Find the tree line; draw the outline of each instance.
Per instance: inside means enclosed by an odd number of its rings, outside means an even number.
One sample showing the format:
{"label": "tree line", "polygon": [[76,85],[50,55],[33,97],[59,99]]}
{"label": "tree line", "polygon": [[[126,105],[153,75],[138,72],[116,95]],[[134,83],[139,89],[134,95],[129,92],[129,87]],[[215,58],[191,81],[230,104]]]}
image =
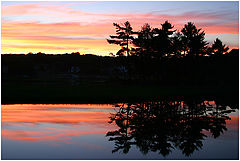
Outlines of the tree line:
{"label": "tree line", "polygon": [[[217,55],[215,56],[226,54],[229,49],[220,39],[216,38],[216,39],[211,46],[205,39],[205,33],[202,29],[198,29],[194,23],[190,22],[184,25],[184,27],[178,32],[170,22],[166,21],[162,24],[160,28],[153,28],[147,23],[142,26],[140,31],[134,31],[129,22],[128,21],[121,25],[114,23],[113,24],[116,28],[116,35],[110,35],[110,39],[107,39],[108,43],[113,44],[120,45],[121,49],[115,55],[122,56],[147,56],[161,58],[161,57],[170,56],[182,57],[185,56],[204,56]],[[130,44],[133,46],[130,49]]]}
{"label": "tree line", "polygon": [[110,38],[106,40],[111,44],[119,45],[121,48],[116,54],[117,58],[127,70],[124,80],[128,81],[132,80],[136,83],[137,81],[146,82],[155,82],[163,86],[204,87],[211,87],[216,86],[222,89],[226,88],[237,89],[238,85],[238,57],[239,49],[232,49],[230,52],[228,47],[218,38],[210,45],[205,39],[205,31],[196,27],[195,23],[189,22],[178,32],[170,22],[166,21],[158,28],[153,28],[147,23],[143,25],[139,31],[134,31],[129,22],[128,21],[121,25],[114,23],[113,24],[116,29],[116,35],[110,35]]}

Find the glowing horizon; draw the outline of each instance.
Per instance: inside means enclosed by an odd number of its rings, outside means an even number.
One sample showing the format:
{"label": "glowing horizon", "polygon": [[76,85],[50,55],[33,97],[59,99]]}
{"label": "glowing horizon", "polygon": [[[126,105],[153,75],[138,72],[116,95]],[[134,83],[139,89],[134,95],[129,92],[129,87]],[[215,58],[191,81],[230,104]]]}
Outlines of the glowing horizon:
{"label": "glowing horizon", "polygon": [[1,53],[11,53],[16,54],[34,52],[32,53],[43,52],[49,54],[61,54],[75,52],[79,52],[83,54],[110,55],[108,53],[116,53],[120,48],[120,46],[108,44],[106,40],[110,35],[115,34],[115,29],[112,24],[115,22],[120,24],[129,21],[135,31],[140,29],[144,23],[148,23],[153,27],[160,27],[163,22],[167,20],[175,26],[175,29],[179,30],[189,21],[195,23],[198,28],[202,28],[206,34],[206,39],[210,44],[218,37],[227,45],[231,48],[238,48],[239,31],[238,10],[238,2],[175,2],[171,1],[165,2],[161,1],[145,2],[144,1],[138,2],[134,1],[126,2],[108,2],[66,1],[57,2],[51,1],[47,2],[29,1],[24,2],[18,1],[6,1],[2,3],[2,20]]}

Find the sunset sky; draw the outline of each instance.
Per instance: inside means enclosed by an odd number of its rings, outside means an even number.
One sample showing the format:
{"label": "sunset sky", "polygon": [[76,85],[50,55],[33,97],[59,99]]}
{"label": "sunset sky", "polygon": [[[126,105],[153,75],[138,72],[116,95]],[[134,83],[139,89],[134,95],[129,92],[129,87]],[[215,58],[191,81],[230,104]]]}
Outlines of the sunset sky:
{"label": "sunset sky", "polygon": [[111,23],[115,22],[120,24],[130,20],[134,30],[139,30],[144,23],[148,23],[153,27],[160,27],[163,22],[167,20],[175,26],[175,29],[181,30],[185,23],[190,21],[195,23],[198,28],[202,28],[206,33],[206,39],[211,43],[218,37],[231,48],[238,48],[239,24],[238,9],[238,1],[218,2],[216,1],[212,2],[208,1],[196,2],[153,1],[149,2],[139,1],[119,1],[107,1],[103,2],[99,1],[95,2],[91,1],[48,1],[41,2],[39,1],[2,1],[2,11],[1,21],[2,25],[1,29],[2,33],[1,38],[1,53],[26,53],[30,52],[61,53],[79,52],[85,54],[109,55],[110,52],[115,53],[120,47],[116,45],[111,45],[107,43],[106,38],[115,33],[115,29]]}

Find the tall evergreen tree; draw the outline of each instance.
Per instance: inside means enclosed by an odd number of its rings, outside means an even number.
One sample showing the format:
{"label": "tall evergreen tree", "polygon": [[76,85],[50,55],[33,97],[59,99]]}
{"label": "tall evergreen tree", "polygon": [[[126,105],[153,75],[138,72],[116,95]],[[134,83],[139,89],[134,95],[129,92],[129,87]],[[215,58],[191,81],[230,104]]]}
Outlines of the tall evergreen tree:
{"label": "tall evergreen tree", "polygon": [[167,21],[165,21],[162,25],[161,23],[162,29],[156,28],[153,29],[154,36],[153,40],[154,38],[153,44],[152,44],[155,50],[160,56],[164,56],[165,54],[169,55],[170,48],[171,44],[171,41],[170,36],[177,30],[170,30],[174,28],[174,26],[172,26],[172,24]]}
{"label": "tall evergreen tree", "polygon": [[225,44],[223,44],[221,40],[217,38],[212,45],[212,50],[215,55],[222,55],[226,53],[229,49]]}
{"label": "tall evergreen tree", "polygon": [[184,51],[184,47],[185,47],[182,38],[183,40],[183,36],[181,32],[176,32],[171,39],[172,44],[171,45],[171,53],[178,57],[181,57],[182,52]]}
{"label": "tall evergreen tree", "polygon": [[197,29],[197,27],[193,24],[195,23],[188,22],[188,24],[185,24],[184,28],[181,31],[183,35],[183,41],[186,46],[185,53],[186,51],[189,55],[193,55],[197,56],[201,54],[202,54],[205,49],[207,44],[208,44],[205,40],[205,32],[200,30],[203,30],[201,29]]}
{"label": "tall evergreen tree", "polygon": [[138,32],[138,36],[135,40],[134,38],[133,44],[137,47],[139,47],[139,51],[148,55],[153,55],[156,57],[161,57],[166,54],[169,54],[171,44],[171,40],[170,35],[171,35],[176,31],[174,30],[170,30],[175,26],[172,26],[168,21],[164,21],[166,22],[160,25],[163,27],[159,28],[156,28],[152,29],[148,23],[141,27],[143,28]]}
{"label": "tall evergreen tree", "polygon": [[124,55],[124,52],[126,52],[126,55],[129,56],[129,45],[134,38],[132,37],[134,36],[130,36],[133,34],[132,28],[129,22],[127,22],[129,21],[125,22],[123,26],[118,25],[120,24],[114,23],[113,24],[116,28],[116,34],[118,35],[110,35],[110,38],[112,39],[107,39],[108,43],[112,44],[116,44],[121,46],[121,48],[117,53],[117,55]]}
{"label": "tall evergreen tree", "polygon": [[137,33],[137,39],[136,37],[133,41],[133,45],[134,44],[136,48],[134,50],[137,55],[141,55],[146,54],[151,55],[152,51],[153,53],[153,48],[152,43],[154,34],[153,33],[152,29],[148,23],[147,23],[142,26],[140,31],[138,32]]}

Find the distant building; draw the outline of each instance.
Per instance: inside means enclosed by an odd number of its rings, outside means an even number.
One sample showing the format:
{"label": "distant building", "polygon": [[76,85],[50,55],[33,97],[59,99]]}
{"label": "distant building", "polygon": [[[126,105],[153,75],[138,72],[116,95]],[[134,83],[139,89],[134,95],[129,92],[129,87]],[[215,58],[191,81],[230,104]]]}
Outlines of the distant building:
{"label": "distant building", "polygon": [[119,66],[115,67],[115,70],[121,73],[127,73],[128,71],[127,67],[123,66]]}
{"label": "distant building", "polygon": [[70,73],[76,73],[80,72],[80,67],[78,66],[70,66],[69,70],[67,71]]}

